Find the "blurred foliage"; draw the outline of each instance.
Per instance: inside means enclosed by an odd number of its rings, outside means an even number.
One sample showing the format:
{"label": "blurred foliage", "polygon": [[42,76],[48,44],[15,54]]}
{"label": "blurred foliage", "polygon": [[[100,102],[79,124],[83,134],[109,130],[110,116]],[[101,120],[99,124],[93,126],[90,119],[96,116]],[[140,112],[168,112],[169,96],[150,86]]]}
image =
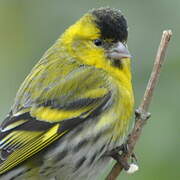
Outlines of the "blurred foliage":
{"label": "blurred foliage", "polygon": [[90,9],[103,6],[115,7],[121,9],[128,19],[129,29],[129,48],[134,58],[132,59],[133,67],[133,79],[136,101],[137,106],[144,92],[156,52],[160,40],[161,34],[163,29],[171,28],[173,32],[173,37],[168,50],[168,54],[165,65],[163,69],[150,111],[152,116],[144,130],[136,149],[139,160],[140,171],[130,176],[124,172],[119,179],[130,180],[159,180],[180,179],[180,174],[178,170],[180,166],[180,160],[179,156],[180,148],[180,124],[178,111],[180,110],[180,100],[179,96],[180,88],[180,53],[179,49],[180,37],[180,26],[179,22],[180,16],[180,0],[153,0],[149,1],[145,0],[93,0],[89,1],[85,0],[30,0],[0,0],[0,90],[1,94],[0,99],[0,118],[3,119],[10,108],[17,90],[19,86],[36,62],[66,28]]}

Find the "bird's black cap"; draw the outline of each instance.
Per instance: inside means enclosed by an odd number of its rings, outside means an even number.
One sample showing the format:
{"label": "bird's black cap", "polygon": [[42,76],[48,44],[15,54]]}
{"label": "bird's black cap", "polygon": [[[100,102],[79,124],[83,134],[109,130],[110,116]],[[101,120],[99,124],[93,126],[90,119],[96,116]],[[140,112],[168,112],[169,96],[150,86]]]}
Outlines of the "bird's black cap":
{"label": "bird's black cap", "polygon": [[100,8],[98,9],[93,9],[91,12],[94,17],[95,15],[95,22],[100,30],[101,31],[101,35],[103,39],[112,39],[116,41],[120,41],[122,42],[127,40],[128,34],[127,26],[127,22],[121,11],[116,9],[110,8]]}

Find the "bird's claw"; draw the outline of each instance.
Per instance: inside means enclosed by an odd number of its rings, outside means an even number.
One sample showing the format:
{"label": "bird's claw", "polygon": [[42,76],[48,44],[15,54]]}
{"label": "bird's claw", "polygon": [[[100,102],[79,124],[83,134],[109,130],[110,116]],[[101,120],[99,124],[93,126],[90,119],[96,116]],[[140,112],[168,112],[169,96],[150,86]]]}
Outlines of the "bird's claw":
{"label": "bird's claw", "polygon": [[[107,156],[110,156],[111,157],[119,163],[121,164],[125,171],[128,171],[130,167],[129,163],[123,158],[122,154],[124,154],[125,152],[125,154],[129,153],[129,151],[128,144],[123,144],[115,148],[110,151],[108,151],[104,154]],[[134,152],[133,154],[132,152],[131,157],[131,163],[135,163],[133,162],[137,163],[137,158]]]}

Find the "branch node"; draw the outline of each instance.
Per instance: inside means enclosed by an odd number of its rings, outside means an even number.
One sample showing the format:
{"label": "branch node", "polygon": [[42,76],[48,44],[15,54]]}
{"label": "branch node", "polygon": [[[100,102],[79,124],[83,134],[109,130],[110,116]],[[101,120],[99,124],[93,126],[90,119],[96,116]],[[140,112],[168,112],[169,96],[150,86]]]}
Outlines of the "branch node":
{"label": "branch node", "polygon": [[140,119],[144,121],[148,120],[151,116],[151,113],[149,112],[144,111],[142,108],[139,108],[135,110],[135,118],[136,120]]}

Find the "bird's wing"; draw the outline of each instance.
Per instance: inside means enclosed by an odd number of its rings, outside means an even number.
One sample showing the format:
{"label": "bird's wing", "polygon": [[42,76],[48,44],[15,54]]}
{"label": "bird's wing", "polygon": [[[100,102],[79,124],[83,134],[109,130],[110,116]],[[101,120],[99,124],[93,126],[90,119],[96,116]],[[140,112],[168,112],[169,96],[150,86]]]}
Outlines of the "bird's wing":
{"label": "bird's wing", "polygon": [[[46,84],[48,80],[42,81],[49,77],[45,75],[48,70],[37,73],[35,77],[29,76],[28,79],[34,80],[27,83],[24,82],[17,95],[15,104],[10,114],[1,125],[0,140],[1,157],[0,158],[0,174],[4,173],[38,152],[59,138],[60,138],[70,131],[79,124],[105,111],[110,105],[112,94],[109,82],[101,71],[90,67],[82,67],[84,66],[73,69],[67,73],[64,67],[61,73],[57,73],[55,77],[51,77],[51,81]],[[55,71],[58,66],[52,70]],[[61,77],[66,73],[63,78]],[[38,81],[40,77],[41,81]]]}

